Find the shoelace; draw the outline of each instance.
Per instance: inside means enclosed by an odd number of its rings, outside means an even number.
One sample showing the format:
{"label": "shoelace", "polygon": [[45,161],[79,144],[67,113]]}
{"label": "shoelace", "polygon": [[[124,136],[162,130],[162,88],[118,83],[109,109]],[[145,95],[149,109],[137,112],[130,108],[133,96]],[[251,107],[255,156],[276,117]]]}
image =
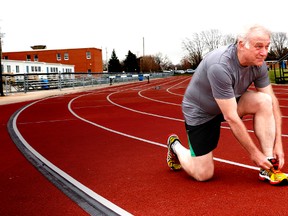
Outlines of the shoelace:
{"label": "shoelace", "polygon": [[280,169],[278,169],[276,170],[273,166],[270,170],[275,174],[280,173],[282,173]]}

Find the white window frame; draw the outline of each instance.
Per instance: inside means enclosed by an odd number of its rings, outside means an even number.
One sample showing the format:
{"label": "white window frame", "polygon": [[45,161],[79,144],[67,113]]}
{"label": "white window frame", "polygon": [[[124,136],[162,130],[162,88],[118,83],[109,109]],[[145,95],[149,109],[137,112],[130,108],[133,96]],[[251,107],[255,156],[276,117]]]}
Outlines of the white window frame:
{"label": "white window frame", "polygon": [[20,72],[20,68],[19,65],[16,65],[16,73],[19,73]]}
{"label": "white window frame", "polygon": [[61,61],[61,53],[57,53],[56,56],[57,61]]}
{"label": "white window frame", "polygon": [[69,60],[69,53],[64,53],[64,60]]}
{"label": "white window frame", "polygon": [[38,62],[38,58],[39,59],[37,54],[34,54],[34,61],[37,62]]}
{"label": "white window frame", "polygon": [[7,73],[10,73],[11,71],[11,65],[7,65]]}
{"label": "white window frame", "polygon": [[86,59],[91,59],[91,53],[92,52],[88,51],[86,53]]}

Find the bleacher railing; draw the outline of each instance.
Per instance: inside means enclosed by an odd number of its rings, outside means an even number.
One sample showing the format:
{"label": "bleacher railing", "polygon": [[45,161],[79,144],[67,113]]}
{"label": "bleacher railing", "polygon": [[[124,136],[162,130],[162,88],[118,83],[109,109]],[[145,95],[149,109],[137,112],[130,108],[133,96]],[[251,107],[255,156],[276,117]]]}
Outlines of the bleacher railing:
{"label": "bleacher railing", "polygon": [[113,85],[114,83],[125,82],[141,81],[145,81],[149,82],[150,79],[157,78],[161,78],[173,75],[173,73],[161,73],[163,72],[155,73],[92,73],[67,73],[36,73],[14,74],[2,73],[2,79],[4,94],[8,95],[12,93],[22,92],[37,91],[42,90],[57,89],[83,87],[93,86],[105,84]]}

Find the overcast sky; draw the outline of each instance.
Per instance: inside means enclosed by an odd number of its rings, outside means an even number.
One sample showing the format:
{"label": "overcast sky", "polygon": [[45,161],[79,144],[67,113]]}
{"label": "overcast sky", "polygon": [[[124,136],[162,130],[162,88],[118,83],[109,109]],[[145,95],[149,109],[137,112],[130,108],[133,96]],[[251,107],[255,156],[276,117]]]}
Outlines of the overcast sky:
{"label": "overcast sky", "polygon": [[227,0],[149,0],[142,1],[138,0],[21,0],[2,0],[0,6],[0,30],[3,35],[3,52],[31,50],[30,45],[46,45],[48,49],[76,48],[93,47],[102,49],[103,60],[110,59],[113,48],[120,61],[124,60],[129,50],[138,56],[143,55],[143,37],[144,39],[144,55],[153,55],[159,53],[169,58],[176,65],[186,53],[181,46],[185,38],[191,38],[193,33],[205,30],[217,29],[224,33],[235,33],[240,28],[248,23],[256,23],[263,24],[273,31],[282,32],[288,32],[287,12],[288,8],[287,0],[243,0],[239,1]]}

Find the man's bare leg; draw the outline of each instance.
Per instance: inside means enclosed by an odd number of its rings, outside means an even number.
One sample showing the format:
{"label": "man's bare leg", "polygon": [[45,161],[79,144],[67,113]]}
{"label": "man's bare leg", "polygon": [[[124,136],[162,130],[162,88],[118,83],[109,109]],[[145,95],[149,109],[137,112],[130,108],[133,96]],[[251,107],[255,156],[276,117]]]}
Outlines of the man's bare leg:
{"label": "man's bare leg", "polygon": [[238,104],[238,114],[241,116],[248,114],[254,115],[254,130],[257,137],[261,146],[263,154],[269,157],[273,157],[273,150],[275,138],[275,122],[273,112],[272,101],[271,97],[267,94],[259,92],[246,92],[241,98]]}
{"label": "man's bare leg", "polygon": [[204,181],[208,180],[212,178],[214,173],[214,167],[213,156],[212,152],[209,153],[205,155],[196,157],[192,157],[190,153],[190,150],[184,147],[180,142],[176,141],[177,143],[174,144],[174,151],[177,155],[182,167],[187,173],[189,175],[195,179],[199,181]]}

